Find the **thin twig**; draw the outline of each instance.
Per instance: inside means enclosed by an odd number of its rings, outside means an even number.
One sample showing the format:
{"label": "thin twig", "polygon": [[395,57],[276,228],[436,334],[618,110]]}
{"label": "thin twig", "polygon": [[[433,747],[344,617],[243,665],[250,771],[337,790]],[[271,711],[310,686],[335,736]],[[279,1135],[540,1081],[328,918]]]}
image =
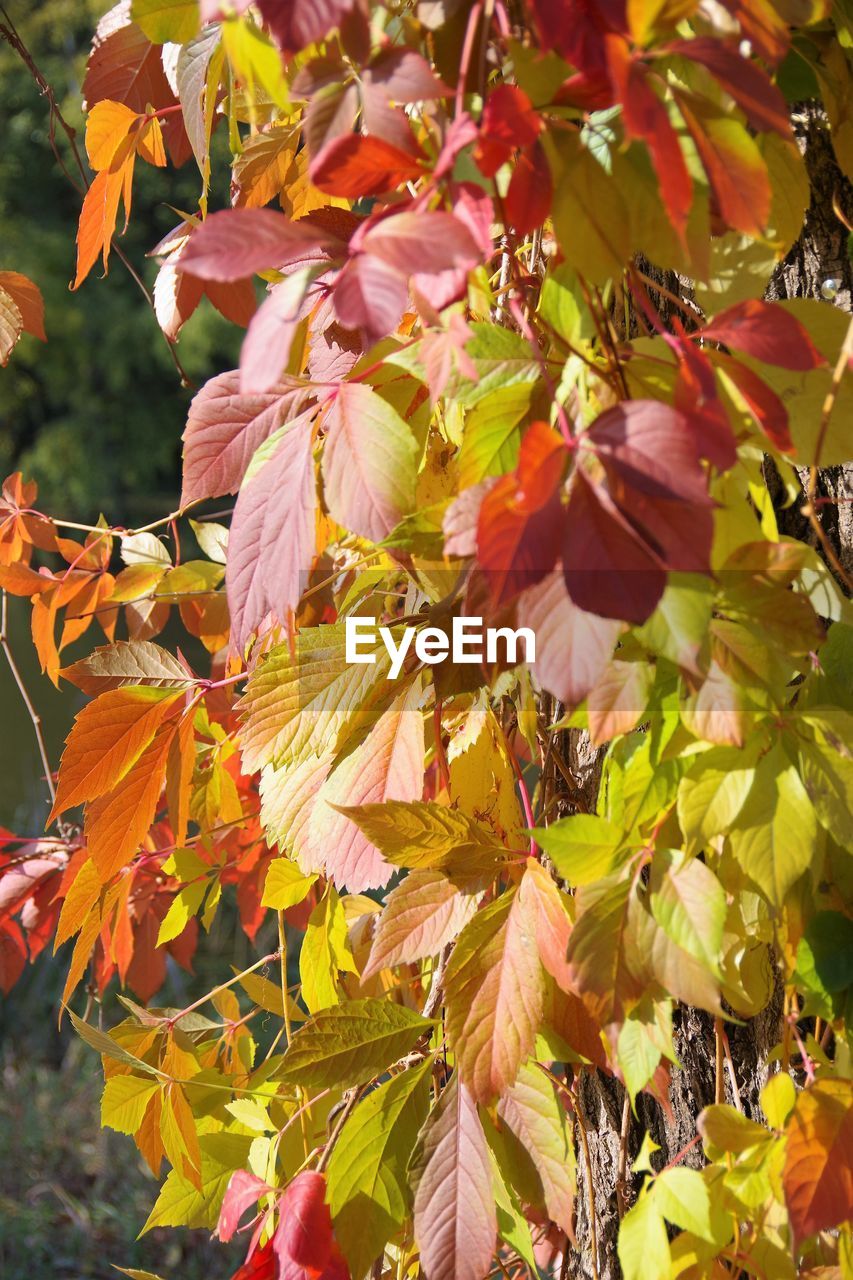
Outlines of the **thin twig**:
{"label": "thin twig", "polygon": [[51,807],[55,804],[56,792],[42,728],[41,719],[33,704],[20,671],[15,660],[8,638],[8,620],[7,593],[3,589],[0,607],[0,642],[12,675],[30,718],[43,768],[46,784],[50,795]]}
{"label": "thin twig", "polygon": [[[79,195],[84,196],[90,185],[90,179],[78,148],[76,131],[65,119],[56,101],[55,93],[36,63],[4,7],[0,6],[5,22],[0,24],[0,35],[17,54],[26,67],[42,95],[46,98],[49,108],[50,128],[49,139],[54,155],[63,174]],[[153,296],[119,245],[111,238],[112,248],[142,293],[156,320]],[[61,127],[67,138],[82,181],[82,188],[65,165],[56,141],[56,123]],[[192,384],[175,350],[174,345],[160,328],[158,320],[158,329],[162,335],[182,384],[188,388]]]}
{"label": "thin twig", "polygon": [[619,1219],[623,1218],[626,1208],[628,1141],[630,1130],[630,1119],[631,1115],[630,1096],[626,1090],[623,1106],[621,1123],[619,1155],[616,1182],[617,1206]]}

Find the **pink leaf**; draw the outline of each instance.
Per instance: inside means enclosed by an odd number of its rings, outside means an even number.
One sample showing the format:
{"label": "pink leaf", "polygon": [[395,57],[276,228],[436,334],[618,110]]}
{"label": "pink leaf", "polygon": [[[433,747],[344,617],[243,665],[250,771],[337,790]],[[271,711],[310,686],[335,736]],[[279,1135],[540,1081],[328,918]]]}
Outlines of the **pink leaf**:
{"label": "pink leaf", "polygon": [[488,1271],[495,1249],[496,1221],[489,1153],[473,1097],[455,1073],[427,1121],[422,1134],[422,1171],[416,1192],[414,1206],[414,1228],[425,1280],[482,1280]]}
{"label": "pink leaf", "polygon": [[234,208],[213,213],[193,232],[177,267],[203,279],[224,282],[237,281],[265,269],[281,267],[304,257],[309,250],[336,247],[335,239],[307,221],[294,222],[274,210],[261,208]]}
{"label": "pink leaf", "polygon": [[312,451],[312,410],[287,426],[272,456],[240,491],[230,531],[226,580],[233,648],[241,651],[250,635],[270,612],[286,626],[303,592],[315,552],[315,525],[316,491]]}
{"label": "pink leaf", "polygon": [[229,1242],[237,1230],[240,1220],[249,1208],[256,1205],[260,1197],[270,1190],[265,1182],[248,1171],[240,1169],[234,1172],[230,1180],[222,1202],[217,1228],[217,1235],[222,1242]]}
{"label": "pink leaf", "polygon": [[303,316],[303,303],[317,268],[304,268],[292,273],[286,280],[274,287],[250,321],[241,351],[240,387],[243,394],[265,393],[278,382],[288,361],[293,340]]}
{"label": "pink leaf", "polygon": [[343,328],[361,331],[370,345],[391,333],[396,329],[404,313],[408,297],[408,289],[405,276],[379,258],[366,254],[358,254],[349,260],[336,279],[333,294],[335,312]]}
{"label": "pink leaf", "polygon": [[325,496],[331,514],[344,527],[374,542],[382,541],[414,506],[415,489],[416,447],[414,436],[405,421],[374,389],[363,383],[345,383],[339,388],[326,419],[327,434],[323,457],[323,472]]}
{"label": "pink leaf", "polygon": [[357,825],[331,805],[357,805],[395,800],[408,801],[421,800],[424,774],[424,735],[423,718],[417,706],[421,690],[415,685],[393,703],[364,738],[344,754],[326,780],[311,821],[318,841],[326,851],[325,861],[326,873],[338,887],[357,893],[385,886],[396,869],[386,861]]}
{"label": "pink leaf", "polygon": [[302,407],[309,393],[301,384],[294,380],[279,383],[263,394],[241,395],[239,371],[230,371],[215,376],[204,385],[192,401],[183,438],[183,484],[181,505],[237,491],[249,462],[259,445]]}
{"label": "pink leaf", "polygon": [[618,621],[588,613],[574,604],[567,591],[562,574],[551,574],[541,583],[524,592],[517,603],[516,620],[517,626],[530,626],[536,636],[536,659],[532,666],[540,685],[571,709],[582,702],[607,666],[621,629]]}
{"label": "pink leaf", "polygon": [[415,273],[437,273],[452,268],[470,269],[479,261],[480,253],[468,229],[452,214],[440,211],[406,211],[380,220],[368,228],[363,235],[355,234],[351,247],[373,255],[406,276]]}

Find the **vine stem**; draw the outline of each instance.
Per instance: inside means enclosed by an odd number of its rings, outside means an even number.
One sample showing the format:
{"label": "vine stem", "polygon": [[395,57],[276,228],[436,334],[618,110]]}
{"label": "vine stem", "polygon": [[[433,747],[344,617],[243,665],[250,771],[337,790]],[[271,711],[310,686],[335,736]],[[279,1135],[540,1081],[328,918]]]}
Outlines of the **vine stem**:
{"label": "vine stem", "polygon": [[0,643],[12,675],[30,719],[45,775],[46,784],[50,795],[51,807],[55,804],[56,792],[42,728],[41,718],[38,714],[31,699],[11,648],[8,635],[8,600],[6,591],[2,590],[0,608]]}
{"label": "vine stem", "polygon": [[[283,910],[277,910],[280,968],[280,978],[282,1001],[283,1023],[286,1045],[289,1049],[292,1039],[292,1026],[289,1008],[289,994],[287,978],[287,946],[285,916]],[[307,1160],[309,1148],[305,1106],[306,1096],[302,1086],[297,1086],[297,1101],[299,1108],[300,1129],[303,1143],[304,1154]]]}
{"label": "vine stem", "polygon": [[588,1205],[590,1224],[591,1254],[593,1280],[600,1280],[598,1265],[597,1221],[591,1157],[589,1147],[585,1124],[580,1108],[579,1099],[575,1097],[575,1114],[577,1122],[587,1179]]}
{"label": "vine stem", "polygon": [[715,1049],[715,1104],[719,1105],[724,1103],[725,1099],[724,1080],[724,1052],[722,1019],[718,1017],[714,1021]]}
{"label": "vine stem", "polygon": [[616,1182],[617,1205],[618,1215],[620,1219],[624,1216],[626,1208],[627,1168],[628,1156],[628,1142],[630,1131],[630,1119],[631,1115],[630,1096],[626,1090],[623,1106],[621,1124],[619,1153]]}
{"label": "vine stem", "polygon": [[823,404],[812,463],[810,467],[806,503],[802,509],[817,537],[828,561],[848,591],[853,591],[853,579],[844,568],[829,540],[819,518],[816,495],[820,462],[830,421],[834,410],[842,381],[853,356],[853,315],[849,323],[833,372],[831,383]]}
{"label": "vine stem", "polygon": [[348,1095],[335,1125],[317,1165],[317,1172],[324,1173],[339,1137],[346,1122],[367,1086],[365,1085],[351,1089]]}
{"label": "vine stem", "polygon": [[165,1025],[171,1028],[178,1022],[190,1013],[195,1011],[210,1000],[216,995],[234,985],[258,969],[279,959],[279,951],[277,950],[260,958],[250,966],[226,981],[220,984],[167,1020]]}

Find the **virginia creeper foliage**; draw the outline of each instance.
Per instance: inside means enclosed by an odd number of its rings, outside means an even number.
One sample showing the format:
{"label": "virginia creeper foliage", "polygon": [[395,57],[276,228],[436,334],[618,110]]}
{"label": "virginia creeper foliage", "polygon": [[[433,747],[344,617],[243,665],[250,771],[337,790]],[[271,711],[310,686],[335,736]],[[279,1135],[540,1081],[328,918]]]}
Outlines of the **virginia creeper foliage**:
{"label": "virginia creeper foliage", "polygon": [[[32,635],[45,676],[87,694],[61,756],[46,840],[0,842],[0,976],[7,991],[42,949],[74,939],[63,998],[78,1032],[104,1059],[103,1123],[131,1137],[162,1184],[145,1226],[201,1226],[246,1246],[235,1280],[485,1280],[485,1276],[585,1276],[580,1260],[627,1278],[853,1275],[853,1121],[849,1040],[853,622],[838,561],[781,531],[765,478],[768,457],[796,496],[795,471],[844,463],[851,408],[848,319],[828,300],[764,301],[769,278],[799,236],[811,193],[789,106],[810,94],[821,101],[841,167],[852,180],[848,8],[818,0],[522,0],[322,0],[123,0],[97,24],[83,89],[88,182],[80,213],[71,288],[104,289],[139,164],[169,168],[198,166],[199,202],[157,246],[152,318],[172,345],[204,299],[245,332],[239,365],[195,389],[185,422],[181,511],[136,531],[100,523],[81,533],[39,509],[36,485],[15,473],[0,498],[0,587],[31,602]],[[380,642],[367,663],[346,662],[346,618],[448,634],[455,616],[536,634],[535,662],[430,663],[409,650],[397,679]],[[579,1224],[588,1134],[577,1091],[590,1071],[617,1083],[625,1100],[617,1259],[597,1258],[595,1209]],[[673,1031],[687,1008],[706,1014],[718,1091],[683,1150],[663,1168],[637,1117],[641,1099],[668,1111],[679,1066]],[[186,1009],[146,1007],[164,983],[168,954],[185,969],[229,896],[259,959]],[[742,1105],[728,1035],[779,1001],[782,1007],[760,1104]],[[0,269],[0,361],[7,363],[22,332],[46,339],[37,284]],[[156,641],[173,616],[210,657],[204,671]],[[581,740],[598,759],[598,794],[585,801],[567,751]],[[86,977],[107,1003],[106,1032],[81,1017]],[[63,666],[63,649],[101,630],[87,657]]]}

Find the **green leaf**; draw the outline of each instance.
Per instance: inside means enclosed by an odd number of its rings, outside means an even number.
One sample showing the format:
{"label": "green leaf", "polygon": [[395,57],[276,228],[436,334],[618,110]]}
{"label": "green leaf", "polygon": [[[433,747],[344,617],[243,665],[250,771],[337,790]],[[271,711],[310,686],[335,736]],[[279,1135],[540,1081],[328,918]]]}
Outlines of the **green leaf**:
{"label": "green leaf", "polygon": [[153,1208],[140,1233],[142,1235],[156,1227],[175,1226],[213,1229],[216,1225],[223,1197],[233,1173],[246,1165],[253,1137],[223,1132],[206,1134],[199,1137],[201,1156],[201,1190],[197,1188],[174,1169],[169,1172]]}
{"label": "green leaf", "polygon": [[161,946],[179,936],[187,926],[190,919],[197,915],[202,905],[209,883],[209,879],[202,879],[186,885],[174,896],[166,915],[161,922],[156,945]]}
{"label": "green leaf", "polygon": [[853,984],[853,921],[838,912],[824,911],[812,917],[797,947],[795,981],[806,997],[803,1009],[804,1015],[817,1014],[831,1021],[837,1016],[837,997]]}
{"label": "green leaf", "polygon": [[354,1275],[364,1276],[387,1242],[403,1224],[412,1206],[406,1175],[407,1164],[428,1111],[431,1060],[422,1066],[407,1070],[376,1089],[360,1102],[344,1125],[327,1169],[328,1201],[334,1221],[335,1233]]}
{"label": "green leaf", "polygon": [[760,1099],[762,1109],[771,1127],[780,1130],[784,1128],[796,1102],[796,1088],[790,1075],[784,1071],[778,1071],[767,1083],[761,1091]]}
{"label": "green leaf", "polygon": [[139,1129],[149,1102],[160,1086],[155,1082],[132,1075],[115,1075],[106,1080],[101,1105],[101,1127],[108,1127],[125,1134],[133,1134]]}
{"label": "green leaf", "polygon": [[567,342],[574,346],[594,335],[594,328],[589,310],[578,283],[576,274],[571,267],[562,264],[555,267],[550,267],[543,281],[537,310],[546,322]]}
{"label": "green leaf", "polygon": [[278,857],[270,863],[264,884],[262,905],[278,910],[285,910],[303,901],[318,878],[316,874],[304,875],[295,863],[284,857]]}
{"label": "green leaf", "polygon": [[581,142],[579,137],[560,134],[558,146],[554,147],[552,165],[556,170],[552,214],[556,234],[568,263],[592,283],[602,284],[610,278],[619,276],[632,251],[628,209],[620,187]]}
{"label": "green leaf", "polygon": [[707,1153],[713,1159],[719,1158],[717,1153],[723,1152],[739,1153],[771,1140],[774,1136],[762,1126],[749,1119],[740,1112],[727,1105],[715,1104],[703,1109],[697,1121],[697,1127],[703,1139]]}
{"label": "green leaf", "polygon": [[346,1088],[369,1081],[410,1050],[423,1035],[430,1032],[434,1024],[414,1011],[386,1000],[363,999],[321,1010],[309,1019],[295,1035],[283,1059],[279,1076],[281,1080],[313,1088],[336,1086]]}
{"label": "green leaf", "polygon": [[141,28],[154,44],[163,44],[169,42],[181,44],[191,39],[199,29],[199,12],[196,0],[133,0],[131,12],[133,21]]}
{"label": "green leaf", "polygon": [[658,1211],[671,1222],[682,1229],[720,1246],[728,1242],[732,1233],[731,1217],[713,1203],[708,1185],[700,1172],[694,1169],[679,1166],[662,1171],[655,1180],[652,1192]]}
{"label": "green leaf", "polygon": [[712,973],[717,973],[726,917],[726,898],[722,885],[709,867],[697,859],[691,859],[667,850],[657,851],[653,861],[650,883],[650,907],[653,917],[675,943],[698,960]]}
{"label": "green leaf", "polygon": [[359,726],[359,716],[386,677],[391,663],[382,641],[377,644],[375,663],[354,664],[346,661],[345,624],[300,629],[296,638],[294,656],[286,643],[275,647],[253,671],[239,707],[245,718],[240,740],[245,772],[253,772],[265,765],[293,762],[314,754],[320,756],[338,745]]}
{"label": "green leaf", "polygon": [[614,824],[594,815],[578,814],[557,820],[546,828],[535,828],[532,833],[538,844],[550,857],[560,877],[572,886],[587,885],[613,873],[621,865],[628,851],[620,849],[624,833]]}
{"label": "green leaf", "polygon": [[[473,335],[466,345],[466,355],[477,370],[478,378],[473,382],[457,370],[451,373],[444,395],[449,401],[470,409],[496,390],[520,383],[535,383],[541,375],[541,369],[525,339],[515,331],[496,324],[474,321],[470,326]],[[420,342],[387,354],[384,360],[388,364],[405,368],[426,382],[426,371],[420,359]]]}
{"label": "green leaf", "polygon": [[712,586],[707,580],[695,575],[673,574],[655,611],[646,623],[635,631],[637,638],[651,651],[670,660],[680,667],[699,675],[698,661],[699,652],[706,637],[712,611],[714,595]]}
{"label": "green leaf", "polygon": [[623,1218],[619,1228],[618,1245],[618,1254],[625,1280],[670,1280],[670,1249],[665,1226],[653,1196],[647,1194],[642,1196]]}
{"label": "green leaf", "polygon": [[788,891],[816,858],[818,830],[814,809],[797,771],[778,743],[758,763],[750,792],[730,836],[733,851],[743,869],[775,908],[781,908]]}
{"label": "green leaf", "polygon": [[532,391],[532,383],[517,383],[499,387],[470,410],[465,419],[463,439],[459,457],[459,488],[464,489],[479,483],[488,477],[501,475],[513,470],[517,463],[520,440],[518,425],[528,410]]}
{"label": "green leaf", "polygon": [[103,1056],[109,1057],[150,1075],[165,1078],[164,1073],[125,1050],[109,1035],[90,1025],[69,1010],[69,1016],[76,1032],[88,1044]]}
{"label": "green leaf", "polygon": [[716,835],[727,832],[736,820],[746,800],[755,779],[755,762],[758,756],[759,741],[754,741],[743,749],[726,746],[713,747],[700,753],[679,784],[677,803],[678,818],[683,833],[690,846],[696,845],[703,846]]}
{"label": "green leaf", "polygon": [[303,940],[299,960],[302,997],[311,1013],[339,1003],[337,976],[339,971],[358,972],[348,941],[347,922],[340,899],[333,886],[329,884],[323,897],[311,913]]}
{"label": "green leaf", "polygon": [[633,1107],[637,1095],[651,1080],[663,1057],[677,1063],[672,1041],[672,1010],[670,1001],[656,1001],[646,995],[630,1010],[620,1028],[617,1043],[617,1057]]}

